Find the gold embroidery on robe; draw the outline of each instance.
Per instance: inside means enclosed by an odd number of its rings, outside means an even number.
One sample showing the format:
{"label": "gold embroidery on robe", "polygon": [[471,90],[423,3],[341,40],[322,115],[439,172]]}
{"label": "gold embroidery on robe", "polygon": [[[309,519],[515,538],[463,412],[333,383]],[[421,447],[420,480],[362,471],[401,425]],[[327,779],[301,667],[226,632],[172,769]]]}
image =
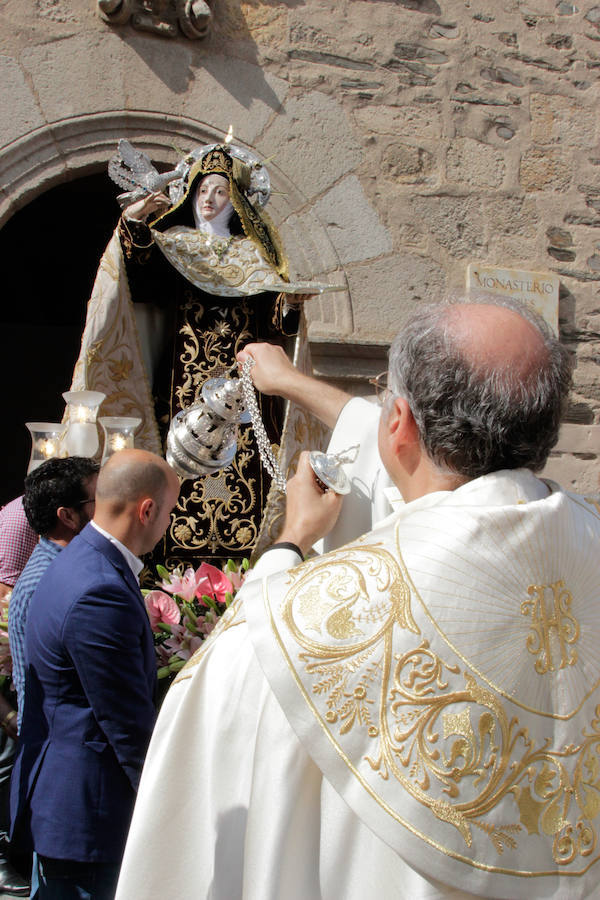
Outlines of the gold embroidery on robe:
{"label": "gold embroidery on robe", "polygon": [[[383,544],[363,544],[359,541],[316,561],[305,563],[288,572],[289,586],[279,607],[278,620],[288,630],[291,647],[297,647],[297,662],[291,659],[265,593],[265,604],[273,632],[298,688],[342,761],[382,808],[415,834],[449,855],[477,867],[480,862],[453,848],[455,843],[432,825],[426,834],[402,817],[402,806],[392,807],[385,800],[387,794],[376,785],[396,782],[411,798],[460,835],[466,851],[473,845],[474,829],[488,838],[499,865],[480,864],[488,870],[523,875],[539,874],[505,865],[503,854],[519,848],[521,859],[527,858],[526,844],[541,837],[548,841],[556,870],[581,874],[600,857],[598,845],[600,805],[600,706],[592,707],[575,743],[565,745],[556,740],[552,719],[539,716],[544,731],[535,738],[499,695],[476,679],[468,668],[442,658],[420,634],[411,610],[417,595],[399,551],[394,557]],[[359,759],[355,750],[357,737],[365,751]]]}

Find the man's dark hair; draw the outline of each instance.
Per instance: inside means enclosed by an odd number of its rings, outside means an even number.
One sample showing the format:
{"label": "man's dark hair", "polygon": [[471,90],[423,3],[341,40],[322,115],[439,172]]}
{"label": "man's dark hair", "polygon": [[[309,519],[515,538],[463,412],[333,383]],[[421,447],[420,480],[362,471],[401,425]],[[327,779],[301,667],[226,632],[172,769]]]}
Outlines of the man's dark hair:
{"label": "man's dark hair", "polygon": [[58,522],[56,513],[59,507],[77,507],[88,498],[85,481],[99,472],[99,464],[92,459],[81,457],[70,457],[63,459],[51,459],[46,461],[26,477],[23,504],[29,524],[40,536],[46,536],[54,530]]}
{"label": "man's dark hair", "polygon": [[444,303],[423,308],[412,318],[395,339],[390,350],[389,381],[391,393],[407,399],[419,430],[421,442],[431,460],[441,469],[472,478],[500,470],[524,467],[537,471],[541,469],[558,438],[558,430],[571,383],[571,364],[568,352],[539,315],[513,300],[478,299],[473,302],[506,307],[518,313],[538,330],[544,349],[538,366],[533,366],[524,377],[515,374],[510,367],[500,369],[476,364],[464,354],[456,339],[449,314],[455,303]]}

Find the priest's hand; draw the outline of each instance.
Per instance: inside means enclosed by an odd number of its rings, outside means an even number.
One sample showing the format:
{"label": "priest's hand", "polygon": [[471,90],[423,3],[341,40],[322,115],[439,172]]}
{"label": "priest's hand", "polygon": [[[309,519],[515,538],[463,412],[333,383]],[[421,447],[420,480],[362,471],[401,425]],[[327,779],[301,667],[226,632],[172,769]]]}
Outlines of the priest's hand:
{"label": "priest's hand", "polygon": [[302,377],[288,357],[281,346],[266,343],[248,343],[236,356],[240,369],[243,363],[250,357],[254,360],[254,364],[250,370],[250,376],[256,389],[262,393],[269,395],[275,394],[285,398],[289,397],[292,385]]}
{"label": "priest's hand", "polygon": [[130,220],[143,222],[152,214],[157,212],[161,213],[170,207],[171,203],[165,194],[157,192],[148,195],[140,200],[129,205],[123,212],[123,217]]}
{"label": "priest's hand", "polygon": [[350,395],[324,381],[305,375],[294,366],[280,346],[267,343],[252,343],[245,346],[236,356],[239,366],[249,357],[254,358],[255,364],[250,370],[250,376],[255,386],[259,391],[268,395],[276,395],[291,401],[315,416],[329,428],[333,428],[343,407],[350,399]]}
{"label": "priest's hand", "polygon": [[305,451],[300,455],[297,473],[287,482],[286,512],[283,530],[278,538],[278,542],[288,542],[297,545],[305,555],[315,542],[329,533],[335,524],[340,513],[343,497],[330,490],[325,492],[318,486],[316,477],[309,462],[309,453]]}

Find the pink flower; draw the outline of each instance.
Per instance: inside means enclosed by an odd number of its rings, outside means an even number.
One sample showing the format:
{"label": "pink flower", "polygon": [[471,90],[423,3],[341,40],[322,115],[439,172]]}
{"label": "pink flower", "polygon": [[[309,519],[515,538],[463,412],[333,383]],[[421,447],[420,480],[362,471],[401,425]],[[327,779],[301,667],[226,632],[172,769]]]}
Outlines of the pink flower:
{"label": "pink flower", "polygon": [[237,570],[239,571],[229,571],[229,577],[232,583],[233,589],[237,594],[237,592],[243,584],[245,578],[246,572]]}
{"label": "pink flower", "polygon": [[192,635],[184,626],[174,624],[172,636],[166,640],[163,646],[169,650],[171,654],[175,654],[180,658],[187,661],[202,644],[202,638],[196,635]]}
{"label": "pink flower", "polygon": [[160,586],[166,591],[172,594],[178,594],[188,603],[192,601],[197,592],[199,580],[197,575],[202,567],[196,572],[190,567],[185,570],[183,575],[180,574],[180,570],[175,570],[170,577],[170,581],[163,579]]}
{"label": "pink flower", "polygon": [[158,630],[157,626],[160,622],[174,626],[179,624],[181,614],[178,606],[173,598],[161,591],[156,590],[147,594],[145,598],[146,607],[149,615],[151,628],[154,632]]}
{"label": "pink flower", "polygon": [[203,594],[211,597],[216,601],[223,604],[226,602],[225,594],[234,592],[232,583],[220,569],[207,563],[202,563],[200,567],[196,570],[196,577],[198,580],[198,586],[196,590],[196,597],[201,600]]}

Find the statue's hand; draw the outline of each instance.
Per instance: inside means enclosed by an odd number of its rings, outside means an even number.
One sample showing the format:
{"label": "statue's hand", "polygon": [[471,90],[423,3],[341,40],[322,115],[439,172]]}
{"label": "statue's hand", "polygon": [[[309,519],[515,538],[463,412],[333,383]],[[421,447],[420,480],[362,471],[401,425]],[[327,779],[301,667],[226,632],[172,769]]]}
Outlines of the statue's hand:
{"label": "statue's hand", "polygon": [[123,217],[127,219],[144,222],[152,213],[163,212],[171,205],[169,200],[165,194],[159,192],[157,193],[152,193],[141,199],[133,203],[124,210]]}

